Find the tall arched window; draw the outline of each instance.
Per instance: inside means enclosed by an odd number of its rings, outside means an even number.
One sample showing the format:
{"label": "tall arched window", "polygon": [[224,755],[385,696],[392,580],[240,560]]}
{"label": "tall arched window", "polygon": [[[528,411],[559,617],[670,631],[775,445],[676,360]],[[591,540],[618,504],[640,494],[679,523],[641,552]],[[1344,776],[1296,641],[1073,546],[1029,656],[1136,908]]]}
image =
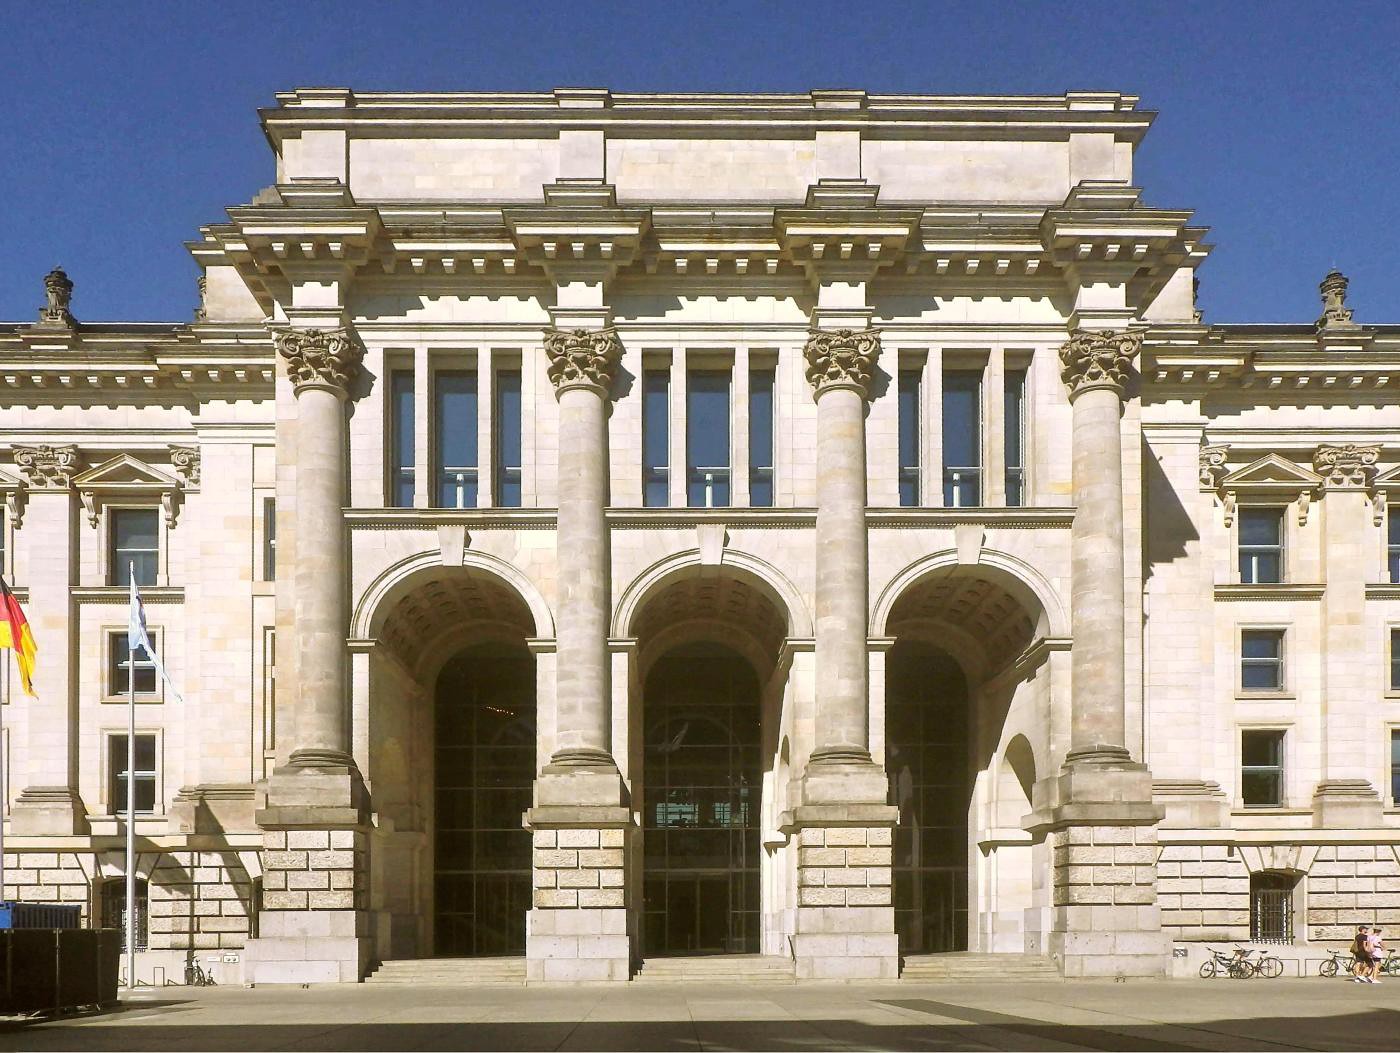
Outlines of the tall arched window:
{"label": "tall arched window", "polygon": [[[126,893],[125,878],[115,878],[107,881],[102,885],[101,900],[102,927],[119,929],[122,933],[122,951],[126,951],[125,921]],[[135,883],[136,933],[136,949],[144,951],[148,946],[148,888],[146,879],[137,879]]]}
{"label": "tall arched window", "polygon": [[1294,893],[1298,880],[1297,875],[1276,871],[1260,871],[1250,875],[1250,901],[1251,941],[1288,944],[1293,942]]}

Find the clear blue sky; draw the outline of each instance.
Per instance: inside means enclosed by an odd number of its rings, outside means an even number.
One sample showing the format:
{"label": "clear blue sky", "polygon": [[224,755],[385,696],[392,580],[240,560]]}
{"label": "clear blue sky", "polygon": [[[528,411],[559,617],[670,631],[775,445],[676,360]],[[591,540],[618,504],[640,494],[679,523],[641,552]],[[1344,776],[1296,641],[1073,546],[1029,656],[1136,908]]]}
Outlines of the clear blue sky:
{"label": "clear blue sky", "polygon": [[659,91],[798,91],[816,87],[860,87],[872,92],[1056,93],[1073,88],[1133,92],[1161,115],[1138,154],[1137,179],[1149,204],[1195,209],[1217,249],[1202,270],[1202,303],[1208,321],[1311,321],[1319,312],[1316,284],[1333,263],[1348,274],[1358,320],[1400,322],[1400,3],[965,3],[876,4],[841,0],[610,3],[566,2],[197,3],[41,4],[0,0],[0,319],[29,321],[42,301],[41,275],[60,262],[77,283],[74,312],[85,320],[189,320],[197,271],[181,244],[272,180],[272,160],[254,111],[296,85],[334,85],[366,90],[546,90],[562,84]]}

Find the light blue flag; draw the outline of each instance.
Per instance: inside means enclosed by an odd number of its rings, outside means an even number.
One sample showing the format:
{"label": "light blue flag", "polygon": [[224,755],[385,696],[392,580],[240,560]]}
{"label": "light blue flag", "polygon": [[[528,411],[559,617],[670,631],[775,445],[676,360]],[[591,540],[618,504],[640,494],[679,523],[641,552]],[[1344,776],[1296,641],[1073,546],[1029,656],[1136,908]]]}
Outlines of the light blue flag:
{"label": "light blue flag", "polygon": [[130,596],[128,638],[129,661],[133,664],[132,674],[134,677],[134,665],[136,652],[138,648],[145,652],[176,701],[181,703],[183,700],[167,673],[149,638],[144,608],[139,594],[133,564],[130,574]]}

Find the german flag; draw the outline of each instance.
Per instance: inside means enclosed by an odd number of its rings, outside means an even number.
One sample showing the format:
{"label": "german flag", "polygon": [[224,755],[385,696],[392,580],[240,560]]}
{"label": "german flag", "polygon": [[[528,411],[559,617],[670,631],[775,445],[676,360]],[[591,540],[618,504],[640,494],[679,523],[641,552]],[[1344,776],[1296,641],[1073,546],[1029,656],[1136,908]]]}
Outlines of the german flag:
{"label": "german flag", "polygon": [[32,678],[37,650],[33,634],[19,603],[1,576],[0,579],[0,649],[8,648],[14,650],[24,691],[31,696],[35,695],[32,684]]}

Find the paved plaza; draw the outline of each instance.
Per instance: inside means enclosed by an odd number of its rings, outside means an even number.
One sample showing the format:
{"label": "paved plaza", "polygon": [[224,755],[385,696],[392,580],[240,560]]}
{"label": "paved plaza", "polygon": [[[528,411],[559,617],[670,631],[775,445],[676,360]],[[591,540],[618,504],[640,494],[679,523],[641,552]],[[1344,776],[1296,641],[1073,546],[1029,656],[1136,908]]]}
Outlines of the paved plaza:
{"label": "paved plaza", "polygon": [[808,985],[794,986],[605,986],[505,988],[221,988],[137,993],[111,1014],[5,1028],[0,1034],[2,1050],[489,1050],[823,1050],[827,1049],[1196,1050],[1394,1049],[1400,1036],[1400,983],[1370,987],[1336,981],[1308,980],[1096,983]]}

